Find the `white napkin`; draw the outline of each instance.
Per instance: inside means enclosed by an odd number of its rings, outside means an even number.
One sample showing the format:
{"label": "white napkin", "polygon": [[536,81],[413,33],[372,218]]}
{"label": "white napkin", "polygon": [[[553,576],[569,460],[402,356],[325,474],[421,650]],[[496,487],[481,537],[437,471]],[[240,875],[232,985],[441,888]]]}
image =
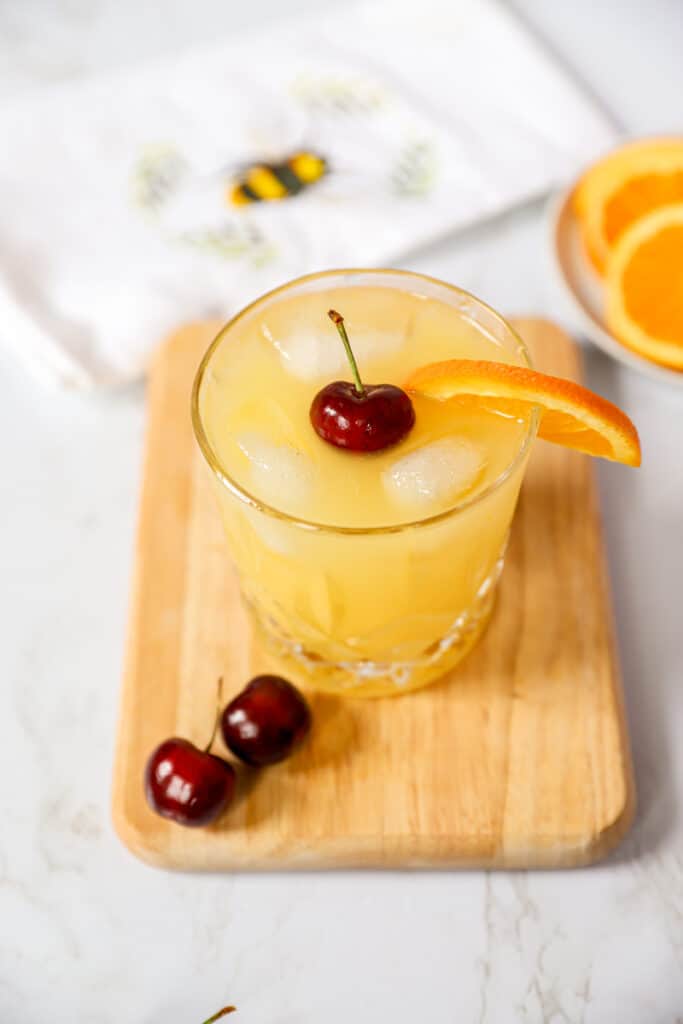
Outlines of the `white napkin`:
{"label": "white napkin", "polygon": [[[137,69],[52,88],[49,92],[0,107],[0,133],[6,151],[0,166],[0,337],[36,369],[73,387],[114,384],[141,375],[152,346],[181,320],[229,315],[265,290],[299,274],[330,267],[387,265],[415,248],[548,189],[614,140],[614,128],[506,10],[490,0],[379,0],[323,16],[313,15]],[[229,189],[249,164],[277,161],[303,149],[325,157],[329,173],[291,198],[232,205]]]}

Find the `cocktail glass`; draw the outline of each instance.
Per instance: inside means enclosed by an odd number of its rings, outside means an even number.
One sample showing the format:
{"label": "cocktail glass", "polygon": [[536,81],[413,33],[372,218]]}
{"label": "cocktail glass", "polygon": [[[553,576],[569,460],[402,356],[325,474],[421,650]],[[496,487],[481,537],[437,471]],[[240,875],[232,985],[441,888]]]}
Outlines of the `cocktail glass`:
{"label": "cocktail glass", "polygon": [[[325,444],[312,433],[307,410],[316,389],[341,374],[329,347],[339,344],[324,315],[330,306],[349,312],[350,334],[368,342],[364,348],[373,359],[373,332],[383,339],[381,364],[387,382],[400,384],[410,367],[450,357],[490,359],[530,366],[527,348],[509,324],[488,306],[456,287],[414,273],[391,270],[341,270],[303,277],[263,296],[232,319],[212,342],[199,367],[193,390],[192,411],[196,437],[214,480],[219,508],[246,605],[260,639],[282,673],[311,688],[354,697],[398,695],[422,687],[452,669],[478,641],[490,617],[514,510],[536,428],[536,415],[508,425],[496,421],[484,444],[488,476],[452,503],[403,515],[392,512],[385,520],[362,524],[362,486],[353,512],[334,522],[328,508],[323,516],[316,496],[299,493],[295,512],[286,471],[289,450]],[[239,457],[230,455],[231,434],[245,436],[244,416],[252,438],[255,424],[277,444],[285,432],[290,446],[270,472],[265,492],[238,471]],[[324,469],[352,483],[359,457],[384,473],[392,453],[381,456],[336,451]],[[477,423],[461,423],[454,411],[454,432],[466,427],[476,443]],[[265,462],[256,452],[255,479],[262,479]],[[391,338],[400,335],[405,346],[391,349]],[[319,472],[312,462],[308,474]]]}

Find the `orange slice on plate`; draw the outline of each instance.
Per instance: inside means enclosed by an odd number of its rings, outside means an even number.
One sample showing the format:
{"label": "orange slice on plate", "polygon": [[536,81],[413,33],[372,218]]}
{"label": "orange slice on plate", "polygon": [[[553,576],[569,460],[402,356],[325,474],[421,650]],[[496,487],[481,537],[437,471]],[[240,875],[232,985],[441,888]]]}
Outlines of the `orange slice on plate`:
{"label": "orange slice on plate", "polygon": [[611,252],[625,231],[639,218],[662,206],[683,201],[683,137],[677,138],[658,138],[642,140],[625,145],[598,162],[583,175],[574,193],[574,208],[580,222],[584,244],[588,256],[599,273],[604,273]]}
{"label": "orange slice on plate", "polygon": [[606,283],[606,319],[609,328],[624,345],[653,361],[683,371],[683,203],[661,208],[638,220],[623,234],[609,259]]}
{"label": "orange slice on plate", "polygon": [[520,366],[489,361],[455,359],[427,365],[416,370],[404,384],[407,389],[435,399],[456,401],[460,404],[472,402],[478,407],[520,418],[528,416],[536,407],[540,413],[538,437],[592,455],[634,466],[640,465],[641,456],[639,438],[635,427],[624,412],[607,400],[572,381],[548,375]]}

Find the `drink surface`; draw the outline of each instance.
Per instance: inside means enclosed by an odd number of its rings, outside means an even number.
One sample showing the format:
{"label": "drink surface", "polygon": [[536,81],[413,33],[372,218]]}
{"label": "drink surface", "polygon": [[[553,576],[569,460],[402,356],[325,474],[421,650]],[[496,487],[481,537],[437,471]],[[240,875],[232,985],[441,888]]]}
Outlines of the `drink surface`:
{"label": "drink surface", "polygon": [[469,358],[521,363],[521,355],[503,345],[445,302],[394,287],[329,288],[306,294],[287,294],[243,316],[214,351],[199,394],[203,427],[223,471],[240,487],[259,502],[305,521],[331,526],[361,528],[391,526],[423,520],[448,510],[487,489],[508,467],[523,444],[528,425],[524,422],[414,395],[416,426],[400,444],[372,454],[343,451],[319,439],[309,420],[310,404],[319,389],[334,380],[352,380],[345,352],[326,310],[336,308],[343,314],[364,384],[401,384],[416,367],[444,359]]}

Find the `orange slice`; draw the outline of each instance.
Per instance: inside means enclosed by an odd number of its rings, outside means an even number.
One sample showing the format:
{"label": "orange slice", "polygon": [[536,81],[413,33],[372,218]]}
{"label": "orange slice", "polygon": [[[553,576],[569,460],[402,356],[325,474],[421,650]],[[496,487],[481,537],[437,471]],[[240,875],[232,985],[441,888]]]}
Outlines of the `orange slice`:
{"label": "orange slice", "polygon": [[606,318],[609,328],[623,344],[655,362],[683,371],[683,202],[654,211],[634,224],[622,236],[609,259],[606,283]]}
{"label": "orange slice", "polygon": [[645,139],[625,145],[598,162],[583,175],[574,193],[574,208],[581,224],[583,239],[588,256],[599,273],[604,273],[610,253],[623,234],[637,219],[662,206],[683,201],[683,137]]}
{"label": "orange slice", "polygon": [[456,359],[426,365],[413,373],[405,383],[407,389],[439,400],[457,400],[459,404],[473,402],[478,407],[522,418],[528,416],[535,407],[540,411],[539,437],[581,452],[634,466],[640,465],[640,444],[635,426],[620,409],[607,400],[572,381],[548,375],[515,365],[479,360]]}

